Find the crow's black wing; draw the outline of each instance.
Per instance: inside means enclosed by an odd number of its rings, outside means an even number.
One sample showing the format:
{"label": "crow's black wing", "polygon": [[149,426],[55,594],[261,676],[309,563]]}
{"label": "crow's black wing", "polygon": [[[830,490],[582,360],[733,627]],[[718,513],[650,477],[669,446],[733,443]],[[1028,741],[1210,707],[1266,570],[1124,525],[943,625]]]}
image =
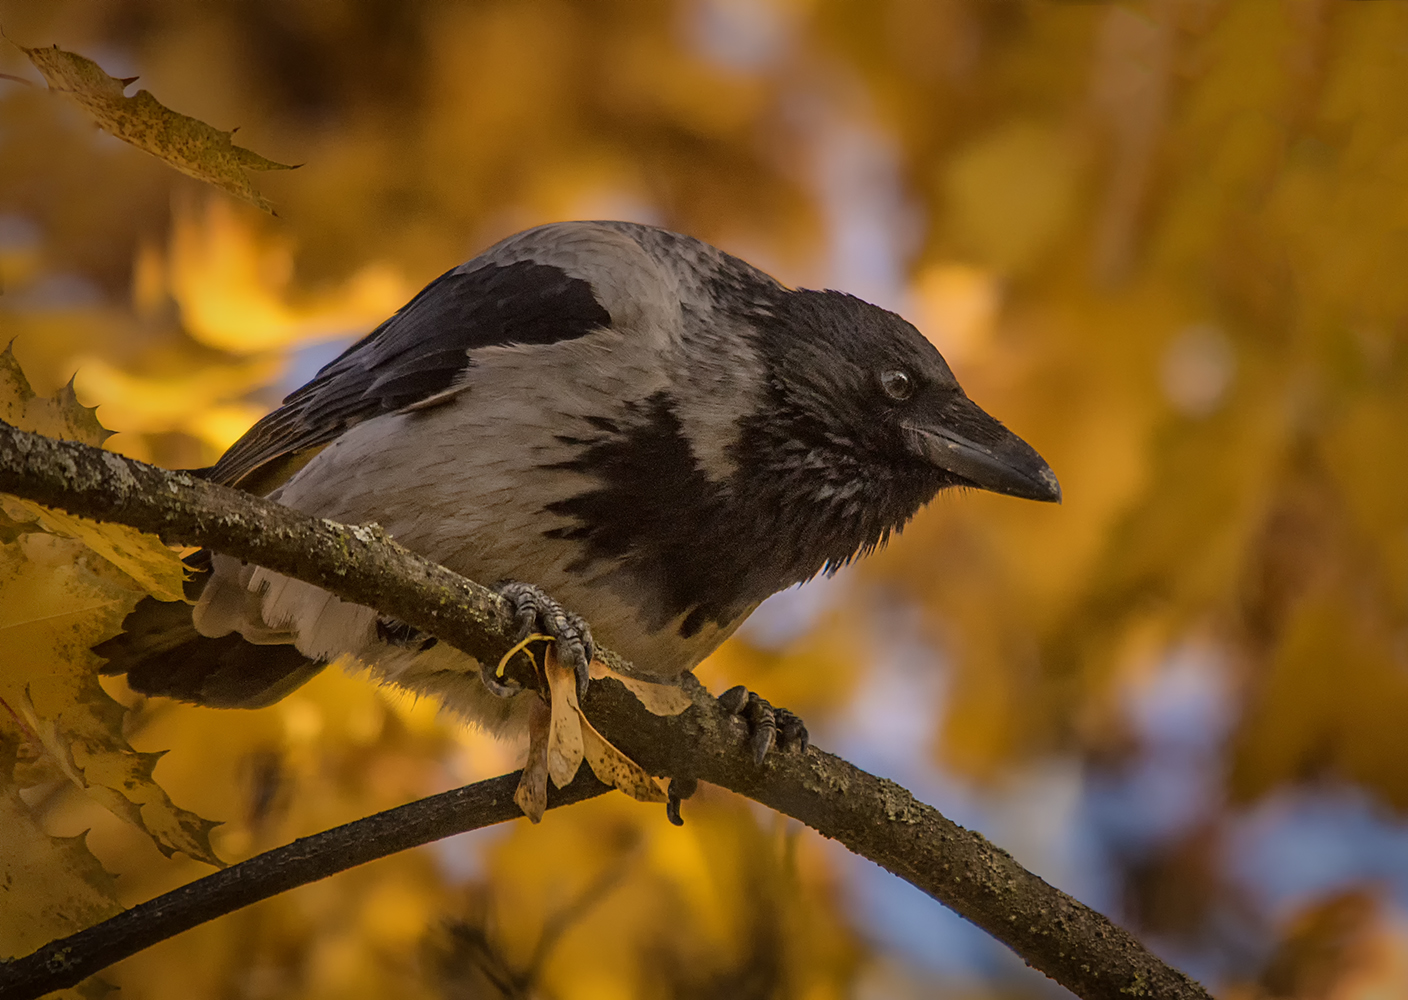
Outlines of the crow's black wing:
{"label": "crow's black wing", "polygon": [[429,400],[450,388],[470,363],[469,351],[496,345],[549,343],[577,338],[611,324],[611,315],[599,304],[588,281],[570,276],[559,267],[522,260],[500,264],[466,265],[447,272],[428,285],[392,317],[319,371],[311,381],[288,396],[280,408],[263,418],[203,474],[213,481],[266,493],[355,423]]}

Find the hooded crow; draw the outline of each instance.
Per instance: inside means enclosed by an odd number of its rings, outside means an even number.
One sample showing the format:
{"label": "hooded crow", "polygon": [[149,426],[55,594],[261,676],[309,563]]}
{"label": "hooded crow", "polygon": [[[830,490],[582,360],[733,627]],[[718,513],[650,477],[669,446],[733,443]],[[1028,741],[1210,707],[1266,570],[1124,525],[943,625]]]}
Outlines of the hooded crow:
{"label": "hooded crow", "polygon": [[[1060,500],[1058,480],[1036,451],[969,400],[937,349],[900,316],[841,292],[790,289],[752,266],[691,237],[623,221],[542,225],[511,237],[437,279],[254,426],[204,475],[315,515],[349,523],[376,522],[404,545],[474,580],[498,582],[527,629],[550,633],[584,685],[594,637],[629,659],[643,676],[668,682],[689,671],[730,635],[768,596],[876,549],[940,491],[957,485],[1043,501]],[[464,654],[321,589],[214,552],[192,559],[191,605],[144,600],[99,652],[140,692],[217,706],[252,707],[274,702],[340,656],[498,733],[525,725],[528,699]],[[804,732],[788,718],[781,736]]]}

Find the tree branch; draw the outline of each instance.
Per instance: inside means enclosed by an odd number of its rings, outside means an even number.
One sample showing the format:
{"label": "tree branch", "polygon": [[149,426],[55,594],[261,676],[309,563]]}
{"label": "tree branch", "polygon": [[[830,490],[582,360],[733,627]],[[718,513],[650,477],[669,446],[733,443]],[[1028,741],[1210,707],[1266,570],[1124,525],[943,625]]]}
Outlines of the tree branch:
{"label": "tree branch", "polygon": [[[106,967],[152,945],[222,915],[367,862],[454,835],[522,817],[513,797],[520,771],[415,801],[296,841],[197,880],[65,938],[50,943],[30,955],[0,963],[0,996],[7,1000],[33,1000],[55,990],[71,987]],[[571,804],[608,792],[612,787],[597,780],[588,768],[582,768],[574,781],[561,790],[549,788],[548,809]]]}
{"label": "tree branch", "polygon": [[[956,825],[897,785],[812,746],[806,753],[773,753],[761,767],[754,764],[738,719],[725,713],[698,683],[685,678],[694,705],[680,717],[653,716],[619,682],[594,681],[583,706],[601,733],[654,774],[697,778],[725,787],[794,817],[910,882],[1009,946],[1028,963],[1087,1000],[1122,1000],[1130,996],[1208,1000],[1206,990],[1150,953],[1126,931],[1037,877],[979,834]],[[406,550],[374,526],[350,527],[310,517],[266,500],[79,444],[56,441],[0,423],[0,490],[77,514],[126,524],[158,535],[171,544],[203,545],[327,589],[343,599],[375,607],[484,661],[494,662],[511,647],[515,628],[506,604],[496,594]],[[80,947],[103,951],[82,965],[82,976],[210,917],[336,870],[318,850],[314,861],[299,862],[323,838],[341,837],[354,823],[255,858],[0,967],[0,995],[9,997],[22,967],[58,968],[41,986],[46,991],[74,983]],[[226,903],[160,929],[164,899],[179,894],[205,895],[204,885],[232,876],[238,887],[255,863],[276,855],[265,878],[281,880],[268,892],[230,891]],[[461,816],[437,835],[424,825],[403,846],[505,819],[511,810],[511,775],[447,794],[452,797],[502,782],[480,816]],[[399,827],[401,810],[451,808],[441,796],[362,820]],[[126,945],[107,945],[105,929],[124,920]],[[341,868],[380,856],[369,846],[378,838],[363,837],[364,852]],[[605,652],[612,667],[631,674],[631,665]]]}

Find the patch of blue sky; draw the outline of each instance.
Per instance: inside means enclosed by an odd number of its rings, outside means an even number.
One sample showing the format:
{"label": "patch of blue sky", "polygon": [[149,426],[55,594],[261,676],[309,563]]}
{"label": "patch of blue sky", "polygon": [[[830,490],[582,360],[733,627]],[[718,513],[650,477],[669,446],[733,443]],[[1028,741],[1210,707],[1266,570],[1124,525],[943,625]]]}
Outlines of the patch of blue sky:
{"label": "patch of blue sky", "polygon": [[779,650],[795,642],[815,627],[826,613],[835,608],[849,588],[849,571],[844,570],[833,576],[819,576],[786,589],[766,599],[739,629],[738,636],[753,647],[769,650]]}
{"label": "patch of blue sky", "polygon": [[766,0],[700,0],[686,8],[683,26],[686,39],[699,54],[720,68],[738,73],[757,74],[776,64],[785,53],[792,37],[791,19],[784,5]]}
{"label": "patch of blue sky", "polygon": [[1137,857],[1210,820],[1223,804],[1222,748],[1235,720],[1236,707],[1228,686],[1226,666],[1214,648],[1201,644],[1187,644],[1174,650],[1148,674],[1126,688],[1122,704],[1141,751],[1118,772],[1093,774],[1087,782],[1087,809],[1093,830],[1123,857]]}
{"label": "patch of blue sky", "polygon": [[334,360],[354,342],[368,331],[325,340],[321,340],[298,347],[290,352],[282,376],[275,387],[275,391],[281,399],[314,378],[322,367]]}
{"label": "patch of blue sky", "polygon": [[[980,790],[955,778],[937,764],[931,748],[937,720],[943,716],[947,675],[940,654],[919,639],[915,619],[885,602],[875,621],[876,657],[854,702],[842,718],[818,727],[817,740],[865,769],[895,779],[955,821],[1000,843],[1029,868],[1095,907],[1108,902],[1112,891],[1096,838],[1087,837],[1082,772],[1072,762],[1048,761],[1016,775],[995,790]],[[883,949],[897,954],[917,967],[953,980],[1003,980],[1037,991],[1049,985],[1043,976],[1025,967],[1006,947],[901,879],[837,849],[837,861],[846,873],[857,927]]]}
{"label": "patch of blue sky", "polygon": [[102,291],[96,283],[85,276],[69,272],[55,272],[42,275],[37,280],[6,296],[5,307],[19,311],[45,312],[91,308],[103,305],[105,298]]}
{"label": "patch of blue sky", "polygon": [[905,304],[909,262],[922,245],[924,215],[904,185],[900,158],[892,141],[874,126],[830,109],[819,115],[813,180],[830,233],[829,279],[836,287],[887,308],[899,311]]}
{"label": "patch of blue sky", "polygon": [[1288,789],[1268,797],[1245,812],[1230,828],[1225,855],[1227,871],[1275,919],[1283,919],[1316,899],[1346,888],[1368,885],[1377,887],[1398,909],[1408,911],[1408,819],[1394,815],[1365,790],[1347,785],[1308,789]]}

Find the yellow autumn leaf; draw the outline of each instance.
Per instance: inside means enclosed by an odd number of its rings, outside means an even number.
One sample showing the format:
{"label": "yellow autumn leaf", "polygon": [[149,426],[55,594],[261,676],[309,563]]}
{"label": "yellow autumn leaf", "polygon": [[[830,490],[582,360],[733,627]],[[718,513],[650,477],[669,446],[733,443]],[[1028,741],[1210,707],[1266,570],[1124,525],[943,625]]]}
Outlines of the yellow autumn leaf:
{"label": "yellow autumn leaf", "polygon": [[[47,532],[78,539],[127,574],[143,589],[160,600],[183,600],[184,567],[175,551],[164,545],[160,539],[127,526],[94,521],[14,497],[0,496],[0,511],[15,522],[34,521]],[[51,437],[100,445],[112,434],[97,421],[96,407],[82,407],[69,383],[51,399],[41,398],[34,392],[8,345],[0,355],[0,418],[13,425]]]}
{"label": "yellow autumn leaf", "polygon": [[33,521],[48,533],[77,539],[127,574],[142,588],[161,600],[173,601],[182,599],[182,563],[154,536],[145,535],[127,526],[93,521],[15,497],[0,496],[0,510],[15,522]]}
{"label": "yellow autumn leaf", "polygon": [[244,171],[294,170],[294,166],[277,163],[232,142],[233,131],[227,132],[167,108],[144,89],[129,98],[123,91],[133,80],[122,80],[109,76],[93,60],[55,46],[44,48],[21,48],[45,78],[51,90],[70,94],[106,132],[155,156],[184,174],[208,183],[271,213],[273,205],[256,191]]}
{"label": "yellow autumn leaf", "polygon": [[53,438],[102,445],[113,433],[102,426],[96,415],[96,407],[83,407],[77,400],[71,382],[58,391],[52,399],[41,399],[32,388],[13,353],[12,344],[8,344],[0,356],[0,419],[15,426]]}
{"label": "yellow autumn leaf", "polygon": [[[56,837],[46,834],[14,787],[0,785],[0,830],[4,831],[4,850],[0,852],[0,957],[24,956],[53,939],[62,937],[116,914],[122,909],[114,889],[114,880],[87,848],[84,836]],[[18,743],[11,720],[0,720],[0,773],[8,776],[16,767]]]}
{"label": "yellow autumn leaf", "polygon": [[90,646],[117,633],[123,619],[144,593],[79,541],[38,532],[27,532],[0,548],[0,645],[7,650],[0,673],[0,697],[27,725],[54,770],[61,773],[112,812],[150,834],[164,854],[180,851],[211,864],[220,864],[208,841],[213,823],[173,804],[151,775],[161,754],[133,751],[122,732],[125,709],[104,691],[96,679],[99,659]]}
{"label": "yellow autumn leaf", "polygon": [[[118,633],[125,616],[147,592],[166,600],[182,599],[183,566],[175,552],[153,537],[123,526],[101,524],[8,496],[0,498],[0,510],[12,524],[15,537],[0,548],[0,641],[7,651],[0,674],[0,698],[27,725],[51,773],[61,774],[115,814],[147,832],[166,855],[178,851],[212,864],[220,864],[208,842],[212,823],[173,804],[151,775],[160,755],[136,753],[123,735],[124,710],[97,682],[98,658],[90,646]],[[70,385],[48,400],[36,396],[8,347],[0,356],[0,416],[19,427],[97,445],[107,436],[91,409],[79,405]]]}

